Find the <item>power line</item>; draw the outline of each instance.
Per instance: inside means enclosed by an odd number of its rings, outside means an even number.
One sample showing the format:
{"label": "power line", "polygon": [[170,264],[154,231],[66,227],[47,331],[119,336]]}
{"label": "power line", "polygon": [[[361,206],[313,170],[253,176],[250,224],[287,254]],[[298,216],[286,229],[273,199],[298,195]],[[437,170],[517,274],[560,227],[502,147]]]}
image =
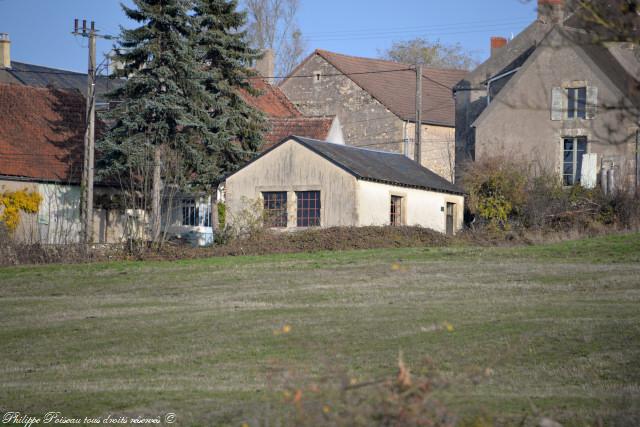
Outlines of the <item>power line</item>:
{"label": "power line", "polygon": [[439,30],[433,29],[429,31],[422,30],[417,30],[401,33],[403,32],[391,33],[376,33],[348,36],[342,36],[310,37],[303,37],[308,41],[312,41],[316,42],[321,41],[359,40],[380,39],[411,35],[426,35],[432,33],[439,36],[446,35],[452,35],[476,33],[482,33],[492,30],[496,30],[504,28],[511,28],[515,25],[520,25],[530,20],[510,23],[480,26],[474,26],[474,29],[469,30],[447,31],[443,32]]}
{"label": "power line", "polygon": [[492,25],[507,24],[521,22],[523,21],[530,22],[530,17],[520,17],[515,19],[505,20],[490,20],[470,21],[435,25],[423,26],[425,25],[410,27],[393,27],[381,29],[382,28],[355,29],[343,30],[306,33],[307,35],[314,36],[319,36],[337,34],[377,33],[396,31],[410,31],[428,29],[439,29],[458,28],[464,26]]}

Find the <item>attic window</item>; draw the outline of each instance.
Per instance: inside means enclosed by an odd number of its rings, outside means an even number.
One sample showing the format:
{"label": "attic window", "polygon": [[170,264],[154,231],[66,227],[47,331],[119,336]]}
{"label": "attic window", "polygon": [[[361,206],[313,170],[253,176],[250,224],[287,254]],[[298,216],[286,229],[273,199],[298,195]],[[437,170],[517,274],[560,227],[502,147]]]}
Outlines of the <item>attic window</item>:
{"label": "attic window", "polygon": [[319,83],[322,79],[322,73],[319,71],[315,71],[313,74],[313,82],[315,83]]}
{"label": "attic window", "polygon": [[567,113],[569,119],[577,118],[584,119],[586,118],[587,92],[587,87],[580,87],[578,88],[568,88],[567,91],[568,104]]}

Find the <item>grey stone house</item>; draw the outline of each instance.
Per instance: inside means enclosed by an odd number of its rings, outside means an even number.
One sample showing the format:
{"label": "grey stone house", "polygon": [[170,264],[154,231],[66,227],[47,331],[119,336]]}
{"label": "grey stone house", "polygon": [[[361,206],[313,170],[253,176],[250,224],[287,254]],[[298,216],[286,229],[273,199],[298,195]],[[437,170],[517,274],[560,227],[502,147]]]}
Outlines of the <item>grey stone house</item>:
{"label": "grey stone house", "polygon": [[589,187],[596,185],[597,177],[605,175],[609,183],[615,175],[615,185],[634,187],[640,177],[638,165],[640,86],[640,49],[637,45],[597,42],[562,1],[538,0],[539,18],[505,46],[493,52],[491,57],[455,86],[456,120],[456,171],[460,177],[466,163],[493,157],[508,157],[527,161],[535,170],[562,174],[564,185],[582,184]]}
{"label": "grey stone house", "polygon": [[[352,146],[365,147],[405,154],[414,159],[416,74],[413,65],[375,59],[354,57],[321,50],[317,50],[307,57],[279,87],[303,114],[311,116],[337,115],[342,127],[345,143]],[[467,71],[427,68],[423,69],[422,149],[421,154],[422,165],[449,180],[453,179],[455,114],[451,88],[466,75]]]}

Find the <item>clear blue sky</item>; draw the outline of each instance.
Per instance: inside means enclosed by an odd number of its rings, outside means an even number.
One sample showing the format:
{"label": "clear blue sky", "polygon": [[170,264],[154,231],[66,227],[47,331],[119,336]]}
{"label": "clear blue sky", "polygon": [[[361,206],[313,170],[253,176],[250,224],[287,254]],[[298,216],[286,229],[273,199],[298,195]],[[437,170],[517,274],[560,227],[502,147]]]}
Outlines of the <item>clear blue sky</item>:
{"label": "clear blue sky", "polygon": [[[301,0],[299,24],[308,42],[308,50],[320,48],[346,54],[376,57],[379,50],[389,47],[393,41],[405,40],[419,36],[448,43],[460,43],[482,60],[488,56],[490,37],[496,35],[508,37],[519,32],[536,17],[536,1],[510,0]],[[12,59],[33,64],[86,72],[87,64],[86,40],[71,35],[74,17],[96,21],[97,28],[106,34],[117,34],[119,25],[131,26],[122,13],[118,0],[0,0],[0,32],[9,33],[12,43]],[[98,52],[108,52],[113,42],[99,41]]]}

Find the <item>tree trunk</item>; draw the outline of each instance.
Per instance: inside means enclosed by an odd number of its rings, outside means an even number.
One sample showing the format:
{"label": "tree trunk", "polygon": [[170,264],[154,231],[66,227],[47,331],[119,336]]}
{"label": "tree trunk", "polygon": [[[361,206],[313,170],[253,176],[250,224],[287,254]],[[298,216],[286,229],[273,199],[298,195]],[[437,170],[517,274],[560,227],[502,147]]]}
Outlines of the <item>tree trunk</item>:
{"label": "tree trunk", "polygon": [[153,174],[152,203],[151,221],[152,225],[151,232],[152,232],[151,239],[156,244],[160,242],[161,230],[161,188],[162,184],[161,179],[161,161],[162,147],[157,145],[154,150]]}

